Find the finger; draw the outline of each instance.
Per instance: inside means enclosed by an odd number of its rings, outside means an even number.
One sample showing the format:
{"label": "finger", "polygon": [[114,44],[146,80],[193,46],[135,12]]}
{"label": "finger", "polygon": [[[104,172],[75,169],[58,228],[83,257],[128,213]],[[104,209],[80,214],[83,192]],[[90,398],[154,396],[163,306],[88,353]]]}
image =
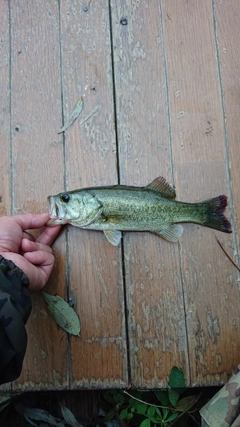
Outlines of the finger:
{"label": "finger", "polygon": [[52,253],[52,250],[50,246],[37,242],[31,241],[26,238],[23,238],[21,244],[21,249],[25,252],[46,251],[44,252]]}
{"label": "finger", "polygon": [[49,220],[50,216],[50,215],[46,213],[40,214],[36,214],[26,213],[28,214],[16,215],[11,218],[22,228],[23,232],[27,229],[37,229],[42,227]]}
{"label": "finger", "polygon": [[31,293],[39,291],[44,287],[50,276],[54,263],[55,257],[51,254],[47,253],[44,251],[38,251],[36,252],[28,252],[24,254],[25,261],[30,263],[32,267],[31,270],[31,277],[29,274],[30,283],[28,287],[29,292]]}
{"label": "finger", "polygon": [[29,240],[30,241],[35,241],[36,240],[34,236],[31,234],[25,231],[23,233],[23,238],[25,238]]}
{"label": "finger", "polygon": [[46,227],[42,234],[37,238],[37,242],[47,245],[51,245],[59,233],[62,227],[63,226],[59,225],[57,226],[51,227],[53,226]]}
{"label": "finger", "polygon": [[26,259],[34,265],[38,267],[39,271],[44,278],[45,283],[46,283],[51,273],[54,264],[55,258],[53,255],[45,251],[37,251],[33,252],[27,252],[24,254],[24,258]]}

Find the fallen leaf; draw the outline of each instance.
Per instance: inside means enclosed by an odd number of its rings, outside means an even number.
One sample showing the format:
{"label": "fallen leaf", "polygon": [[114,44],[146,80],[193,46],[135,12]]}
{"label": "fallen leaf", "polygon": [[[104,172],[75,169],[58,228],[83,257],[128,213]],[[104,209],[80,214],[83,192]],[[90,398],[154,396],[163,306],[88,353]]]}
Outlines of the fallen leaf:
{"label": "fallen leaf", "polygon": [[11,403],[12,403],[12,396],[9,394],[0,394],[0,412],[7,406]]}
{"label": "fallen leaf", "polygon": [[178,401],[177,405],[176,406],[176,410],[180,412],[184,412],[189,411],[194,404],[196,403],[199,398],[199,395],[191,395],[186,397],[185,397]]}
{"label": "fallen leaf", "polygon": [[17,411],[25,417],[26,421],[30,423],[32,425],[38,427],[39,424],[37,424],[33,421],[43,421],[48,423],[56,427],[65,427],[65,426],[61,421],[61,420],[53,416],[48,412],[44,410],[37,408],[29,408],[22,405],[16,404],[15,407]]}
{"label": "fallen leaf", "polygon": [[84,427],[80,424],[79,424],[74,415],[69,409],[60,402],[60,404],[62,415],[66,423],[72,427]]}
{"label": "fallen leaf", "polygon": [[82,112],[84,104],[83,97],[81,97],[79,101],[76,105],[69,119],[59,131],[58,134],[62,133],[63,132],[71,126],[78,117],[81,112]]}
{"label": "fallen leaf", "polygon": [[70,334],[80,336],[80,323],[79,318],[77,314],[72,307],[70,307],[68,303],[58,296],[54,296],[42,291],[42,294],[47,305],[49,312],[59,326]]}

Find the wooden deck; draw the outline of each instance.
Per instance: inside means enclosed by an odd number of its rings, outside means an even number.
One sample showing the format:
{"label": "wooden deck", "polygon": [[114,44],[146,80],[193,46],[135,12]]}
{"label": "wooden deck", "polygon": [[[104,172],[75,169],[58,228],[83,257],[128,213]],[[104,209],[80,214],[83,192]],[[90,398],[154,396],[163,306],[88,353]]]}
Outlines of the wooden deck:
{"label": "wooden deck", "polygon": [[[240,0],[77,0],[65,1],[1,0],[0,5],[0,174],[1,214],[47,211],[47,195],[82,187],[114,184],[145,185],[161,174],[176,187],[177,199],[192,202],[226,193],[229,198],[228,216],[232,223],[234,234],[226,235],[196,225],[186,224],[180,244],[171,244],[150,233],[124,233],[122,246],[112,247],[102,233],[66,227],[54,245],[56,266],[45,291],[73,300],[81,321],[81,337],[70,337],[54,323],[40,294],[33,296],[33,312],[27,326],[29,342],[21,378],[12,384],[12,390],[62,389],[123,387],[154,388],[166,386],[168,374],[174,365],[182,367],[189,385],[215,385],[224,382],[239,362],[240,346],[240,301],[238,272],[225,255],[215,239],[216,234],[234,259],[239,262],[240,210],[240,47],[238,38],[240,25]],[[58,135],[58,130],[70,115],[80,96],[84,96],[84,109],[76,122],[63,134]]]}

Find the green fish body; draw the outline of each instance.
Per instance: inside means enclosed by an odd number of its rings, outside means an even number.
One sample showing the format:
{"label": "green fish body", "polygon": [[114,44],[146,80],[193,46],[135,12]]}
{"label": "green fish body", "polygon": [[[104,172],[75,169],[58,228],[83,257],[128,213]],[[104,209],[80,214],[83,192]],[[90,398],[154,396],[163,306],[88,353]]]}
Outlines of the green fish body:
{"label": "green fish body", "polygon": [[227,204],[227,197],[223,195],[199,203],[183,203],[175,200],[176,194],[174,189],[162,177],[158,177],[151,183],[145,187],[124,186],[122,185],[99,187],[85,188],[48,197],[50,216],[49,225],[64,224],[68,223],[85,229],[102,230],[111,244],[118,245],[121,238],[121,231],[149,231],[157,234],[167,240],[176,243],[182,235],[183,229],[179,223],[189,222],[199,224],[231,234],[231,225],[223,213]]}

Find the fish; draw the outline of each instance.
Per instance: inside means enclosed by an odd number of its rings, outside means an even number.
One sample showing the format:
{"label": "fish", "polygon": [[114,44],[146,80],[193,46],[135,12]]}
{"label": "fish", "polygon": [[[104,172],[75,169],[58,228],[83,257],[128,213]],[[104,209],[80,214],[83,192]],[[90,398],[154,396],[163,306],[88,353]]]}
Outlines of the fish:
{"label": "fish", "polygon": [[46,225],[68,224],[85,229],[98,230],[103,231],[108,241],[114,246],[119,245],[122,235],[122,231],[148,231],[154,233],[170,242],[178,242],[183,232],[183,226],[179,223],[194,223],[227,233],[232,233],[231,224],[223,214],[228,203],[225,194],[210,199],[195,203],[176,201],[176,191],[163,177],[158,177],[144,187],[121,185],[105,186],[84,188],[55,195],[48,196],[50,219]]}

